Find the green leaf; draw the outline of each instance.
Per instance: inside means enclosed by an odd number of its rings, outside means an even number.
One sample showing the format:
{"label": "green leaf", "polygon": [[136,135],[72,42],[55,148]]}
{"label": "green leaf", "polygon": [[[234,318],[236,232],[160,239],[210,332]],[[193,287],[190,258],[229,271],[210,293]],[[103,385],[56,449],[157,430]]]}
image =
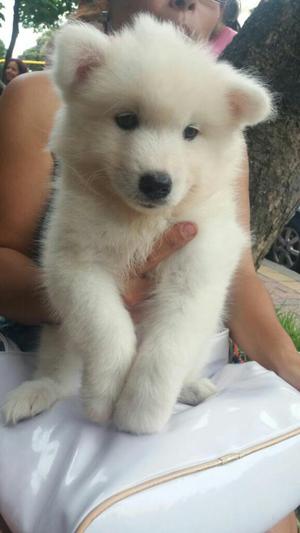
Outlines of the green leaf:
{"label": "green leaf", "polygon": [[277,316],[282,326],[291,338],[297,350],[300,351],[300,321],[298,315],[290,311],[284,311],[278,307],[276,310]]}
{"label": "green leaf", "polygon": [[37,31],[41,31],[48,28],[56,28],[64,15],[65,16],[72,12],[76,8],[76,3],[72,0],[21,0],[19,14],[20,12],[20,22],[24,27],[31,28]]}
{"label": "green leaf", "polygon": [[4,5],[1,1],[0,4],[0,28],[2,25],[2,21],[5,21],[5,18],[3,13]]}

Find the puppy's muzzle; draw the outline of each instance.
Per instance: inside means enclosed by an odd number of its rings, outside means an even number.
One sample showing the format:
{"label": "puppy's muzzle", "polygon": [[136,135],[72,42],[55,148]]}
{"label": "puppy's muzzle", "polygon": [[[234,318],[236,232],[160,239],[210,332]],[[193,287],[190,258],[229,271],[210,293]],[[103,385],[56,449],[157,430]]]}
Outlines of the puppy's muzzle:
{"label": "puppy's muzzle", "polygon": [[151,172],[143,174],[140,178],[139,183],[139,188],[140,192],[144,195],[145,199],[153,201],[157,201],[165,199],[171,191],[172,187],[172,182],[171,178],[168,173],[160,172]]}

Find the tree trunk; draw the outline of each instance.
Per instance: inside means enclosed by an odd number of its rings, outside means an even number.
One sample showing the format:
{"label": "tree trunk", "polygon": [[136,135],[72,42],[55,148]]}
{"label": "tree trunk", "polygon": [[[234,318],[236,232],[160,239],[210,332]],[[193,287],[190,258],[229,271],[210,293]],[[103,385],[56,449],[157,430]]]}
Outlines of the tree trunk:
{"label": "tree trunk", "polygon": [[3,80],[4,82],[5,80],[5,71],[8,63],[12,56],[12,54],[19,32],[19,12],[20,4],[21,0],[15,0],[13,21],[12,32],[10,43],[6,53],[2,76]]}
{"label": "tree trunk", "polygon": [[275,95],[277,119],[247,130],[247,139],[250,167],[250,186],[251,226],[254,236],[253,255],[257,267],[270,248],[280,230],[289,219],[300,202],[300,23],[300,0],[263,0],[244,25],[242,29],[225,51],[223,57],[237,67],[249,70],[264,80]]}

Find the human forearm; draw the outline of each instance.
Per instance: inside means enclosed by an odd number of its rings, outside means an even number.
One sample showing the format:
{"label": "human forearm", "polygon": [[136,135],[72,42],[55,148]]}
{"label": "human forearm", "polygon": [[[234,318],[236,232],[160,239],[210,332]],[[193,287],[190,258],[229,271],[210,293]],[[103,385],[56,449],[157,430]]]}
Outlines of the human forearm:
{"label": "human forearm", "polygon": [[[293,343],[278,321],[271,299],[256,273],[254,267],[251,251],[249,248],[244,255],[230,292],[230,316],[228,324],[233,338],[250,358],[260,363],[266,368],[273,370],[291,384],[300,389],[300,358]],[[238,215],[240,223],[250,235],[249,183],[247,157],[239,183],[239,190]]]}
{"label": "human forearm", "polygon": [[46,302],[46,297],[41,287],[41,274],[39,268],[27,257],[18,251],[6,248],[0,248],[0,315],[4,316],[9,319],[28,325],[33,325],[48,322],[53,322],[53,317],[51,317],[50,309]]}
{"label": "human forearm", "polygon": [[233,338],[251,359],[255,360],[265,367],[274,371],[282,375],[282,368],[285,368],[288,359],[295,357],[296,351],[292,341],[281,326],[276,316],[272,302],[266,290],[254,271],[250,271],[246,272],[241,269],[237,276],[233,288],[231,299],[229,327]]}

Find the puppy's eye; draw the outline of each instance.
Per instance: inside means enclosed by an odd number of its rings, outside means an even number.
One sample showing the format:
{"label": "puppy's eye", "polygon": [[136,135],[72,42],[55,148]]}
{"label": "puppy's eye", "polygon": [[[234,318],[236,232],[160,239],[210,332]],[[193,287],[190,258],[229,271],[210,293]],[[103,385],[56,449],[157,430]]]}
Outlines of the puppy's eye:
{"label": "puppy's eye", "polygon": [[196,126],[190,125],[184,129],[183,134],[184,139],[191,141],[200,133],[199,129]]}
{"label": "puppy's eye", "polygon": [[117,115],[116,114],[115,120],[118,127],[124,130],[132,130],[136,129],[139,125],[139,122],[137,114],[132,112],[125,112]]}

